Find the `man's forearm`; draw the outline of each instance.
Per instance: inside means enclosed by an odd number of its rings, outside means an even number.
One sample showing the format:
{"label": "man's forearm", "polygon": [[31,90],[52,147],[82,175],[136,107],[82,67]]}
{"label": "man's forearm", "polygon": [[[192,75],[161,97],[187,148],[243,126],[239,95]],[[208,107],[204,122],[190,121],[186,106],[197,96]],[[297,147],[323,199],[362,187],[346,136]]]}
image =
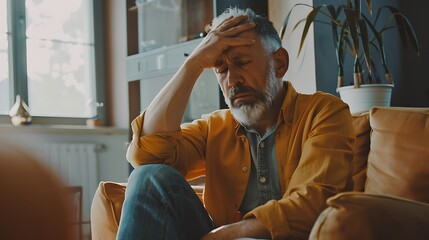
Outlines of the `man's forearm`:
{"label": "man's forearm", "polygon": [[198,64],[195,64],[193,60],[190,60],[185,62],[183,66],[179,70],[157,95],[146,110],[145,119],[144,121],[142,135],[151,133],[168,132],[179,130],[182,119],[193,88],[196,81],[203,70]]}

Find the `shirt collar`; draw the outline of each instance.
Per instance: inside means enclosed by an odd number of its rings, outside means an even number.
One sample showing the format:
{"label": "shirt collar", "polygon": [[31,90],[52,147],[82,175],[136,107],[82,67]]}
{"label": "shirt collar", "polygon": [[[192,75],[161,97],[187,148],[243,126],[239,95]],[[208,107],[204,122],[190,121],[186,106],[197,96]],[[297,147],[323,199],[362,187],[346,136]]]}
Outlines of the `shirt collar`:
{"label": "shirt collar", "polygon": [[264,136],[259,136],[259,134],[256,130],[252,128],[248,128],[244,126],[243,127],[244,131],[246,131],[246,132],[251,134],[255,134],[260,137],[261,140],[263,140],[269,136],[277,129],[277,125],[275,125],[271,126],[265,133]]}
{"label": "shirt collar", "polygon": [[288,124],[286,125],[291,125],[293,118],[295,109],[295,105],[298,95],[298,94],[292,85],[289,81],[284,81],[285,86],[287,90],[285,98],[281,107],[278,122],[278,126],[279,126],[283,123]]}

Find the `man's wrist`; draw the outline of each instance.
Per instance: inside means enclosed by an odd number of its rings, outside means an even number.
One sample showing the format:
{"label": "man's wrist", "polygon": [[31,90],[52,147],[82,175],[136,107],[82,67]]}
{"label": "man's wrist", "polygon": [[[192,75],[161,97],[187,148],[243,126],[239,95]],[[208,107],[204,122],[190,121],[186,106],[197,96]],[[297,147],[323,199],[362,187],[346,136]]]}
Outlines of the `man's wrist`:
{"label": "man's wrist", "polygon": [[198,72],[199,73],[203,72],[205,68],[206,67],[202,66],[201,61],[200,61],[196,58],[192,57],[192,55],[188,57],[184,63],[184,67],[188,68],[186,69],[191,69]]}

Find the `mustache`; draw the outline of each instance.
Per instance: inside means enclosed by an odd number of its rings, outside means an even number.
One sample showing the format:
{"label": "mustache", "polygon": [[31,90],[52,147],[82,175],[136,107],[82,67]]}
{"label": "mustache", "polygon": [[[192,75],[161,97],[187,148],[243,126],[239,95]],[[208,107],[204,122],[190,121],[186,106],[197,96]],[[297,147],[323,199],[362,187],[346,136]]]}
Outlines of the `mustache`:
{"label": "mustache", "polygon": [[246,86],[242,85],[238,85],[234,87],[230,90],[230,98],[235,98],[233,97],[239,94],[250,92],[254,92],[252,91],[254,90]]}

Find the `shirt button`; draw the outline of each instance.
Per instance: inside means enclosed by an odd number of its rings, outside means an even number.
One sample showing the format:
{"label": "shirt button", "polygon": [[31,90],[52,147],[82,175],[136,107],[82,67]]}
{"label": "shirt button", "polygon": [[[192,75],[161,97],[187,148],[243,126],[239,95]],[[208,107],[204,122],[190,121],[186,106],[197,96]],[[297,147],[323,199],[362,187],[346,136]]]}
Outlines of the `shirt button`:
{"label": "shirt button", "polygon": [[248,170],[248,169],[245,165],[242,169],[243,172],[247,172]]}
{"label": "shirt button", "polygon": [[259,178],[259,182],[263,184],[265,184],[267,182],[267,178],[263,176]]}
{"label": "shirt button", "polygon": [[265,145],[263,141],[261,142],[260,142],[259,146],[261,147],[259,148],[264,148]]}

